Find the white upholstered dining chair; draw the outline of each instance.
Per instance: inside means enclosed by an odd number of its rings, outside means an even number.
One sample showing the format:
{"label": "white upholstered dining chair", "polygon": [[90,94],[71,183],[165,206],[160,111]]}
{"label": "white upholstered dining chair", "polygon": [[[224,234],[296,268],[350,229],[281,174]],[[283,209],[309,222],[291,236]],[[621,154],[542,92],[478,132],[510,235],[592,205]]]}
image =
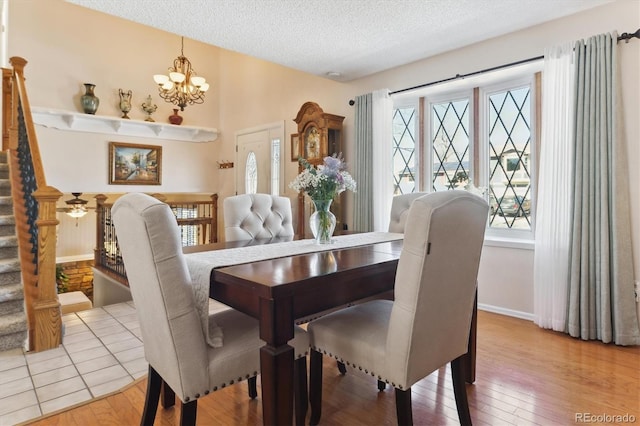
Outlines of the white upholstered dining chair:
{"label": "white upholstered dining chair", "polygon": [[390,214],[390,219],[388,231],[398,233],[404,233],[405,226],[410,206],[414,200],[427,194],[426,192],[414,192],[412,193],[402,194],[393,196]]}
{"label": "white upholstered dining chair", "polygon": [[[119,198],[112,207],[112,216],[141,330],[146,360],[149,364],[148,386],[141,425],[153,425],[162,383],[182,400],[181,424],[195,424],[198,398],[236,382],[256,377],[260,370],[259,349],[265,344],[259,337],[258,321],[230,308],[209,316],[209,321],[222,329],[222,347],[213,347],[209,344],[195,305],[191,279],[182,250],[177,222],[168,205],[146,194],[130,193]],[[296,327],[295,337],[290,343],[294,348],[296,357],[294,374],[296,423],[304,423],[307,405],[306,380],[306,357],[309,341],[305,331]]]}
{"label": "white upholstered dining chair", "polygon": [[270,239],[276,237],[294,237],[291,203],[290,198],[266,194],[242,194],[225,198],[223,204],[223,211],[225,227],[225,241],[234,241],[258,239]]}
{"label": "white upholstered dining chair", "polygon": [[318,424],[321,413],[322,376],[322,356],[326,354],[392,385],[395,389],[398,425],[412,424],[411,386],[450,361],[456,401],[460,423],[471,424],[461,358],[467,351],[476,287],[476,282],[488,210],[486,201],[464,191],[444,191],[426,195],[415,200],[409,210],[403,246],[397,269],[394,292],[395,300],[376,300],[353,306],[327,315],[309,323],[308,330],[311,340],[310,382],[311,424]]}

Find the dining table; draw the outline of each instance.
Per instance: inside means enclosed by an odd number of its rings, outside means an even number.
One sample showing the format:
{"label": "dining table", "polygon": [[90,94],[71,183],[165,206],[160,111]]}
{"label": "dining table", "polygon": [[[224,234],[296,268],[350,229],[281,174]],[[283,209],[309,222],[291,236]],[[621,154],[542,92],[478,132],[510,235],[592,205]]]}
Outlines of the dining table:
{"label": "dining table", "polygon": [[[327,312],[370,298],[384,297],[392,299],[396,272],[403,245],[402,238],[345,247],[340,244],[318,245],[309,252],[279,256],[213,268],[210,274],[209,297],[259,320],[259,336],[265,343],[260,352],[261,383],[263,411],[263,424],[268,425],[291,425],[293,420],[293,382],[294,350],[287,342],[294,337],[294,325],[302,319],[308,320]],[[241,246],[251,246],[275,243],[281,246],[294,243],[278,239],[213,244],[185,247],[184,252],[190,254]],[[475,361],[477,314],[477,296],[472,319],[468,350],[465,360],[466,373],[465,378],[468,383],[475,381]]]}

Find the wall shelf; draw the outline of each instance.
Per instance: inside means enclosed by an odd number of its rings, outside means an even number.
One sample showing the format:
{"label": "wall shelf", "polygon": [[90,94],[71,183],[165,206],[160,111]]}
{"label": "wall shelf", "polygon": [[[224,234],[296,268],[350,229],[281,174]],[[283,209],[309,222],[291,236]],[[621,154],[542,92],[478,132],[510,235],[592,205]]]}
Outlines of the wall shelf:
{"label": "wall shelf", "polygon": [[114,134],[119,135],[193,142],[211,142],[216,140],[218,136],[218,129],[193,126],[181,126],[162,123],[87,114],[68,111],[37,107],[32,107],[31,110],[34,123],[44,127],[62,130],[95,133]]}

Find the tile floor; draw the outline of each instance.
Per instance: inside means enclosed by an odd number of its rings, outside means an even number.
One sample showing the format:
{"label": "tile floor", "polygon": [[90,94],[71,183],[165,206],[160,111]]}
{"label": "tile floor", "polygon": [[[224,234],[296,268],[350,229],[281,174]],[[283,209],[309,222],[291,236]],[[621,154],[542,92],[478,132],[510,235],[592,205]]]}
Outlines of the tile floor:
{"label": "tile floor", "polygon": [[20,349],[0,353],[0,426],[12,425],[50,413],[117,390],[147,374],[148,366],[144,358],[143,346],[136,312],[132,302],[127,302],[64,315],[63,320],[65,331],[62,345],[55,349],[37,353],[25,353]]}

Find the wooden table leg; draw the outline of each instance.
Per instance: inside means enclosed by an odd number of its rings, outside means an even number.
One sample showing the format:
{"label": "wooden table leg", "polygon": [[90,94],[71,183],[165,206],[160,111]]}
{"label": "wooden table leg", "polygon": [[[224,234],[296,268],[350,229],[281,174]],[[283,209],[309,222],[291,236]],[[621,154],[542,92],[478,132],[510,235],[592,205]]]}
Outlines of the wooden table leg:
{"label": "wooden table leg", "polygon": [[476,354],[477,332],[477,289],[476,291],[471,324],[468,345],[468,351],[463,357],[463,363],[465,375],[465,381],[470,384],[475,382],[476,376]]}
{"label": "wooden table leg", "polygon": [[294,349],[286,343],[294,337],[294,324],[291,307],[291,301],[288,297],[281,304],[272,300],[260,299],[260,336],[267,344],[260,349],[261,380],[263,412],[263,424],[268,425],[292,425],[293,418]]}

